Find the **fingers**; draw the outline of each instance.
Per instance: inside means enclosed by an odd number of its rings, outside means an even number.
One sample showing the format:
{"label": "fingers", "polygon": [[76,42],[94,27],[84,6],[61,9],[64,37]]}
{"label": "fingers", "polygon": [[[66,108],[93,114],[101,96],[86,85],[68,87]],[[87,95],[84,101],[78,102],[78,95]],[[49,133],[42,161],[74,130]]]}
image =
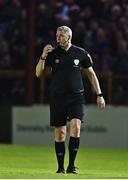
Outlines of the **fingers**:
{"label": "fingers", "polygon": [[52,47],[53,46],[49,44],[44,47],[43,52],[41,56],[42,58],[46,59],[47,56],[50,51],[51,53],[54,48]]}
{"label": "fingers", "polygon": [[49,44],[44,47],[44,51],[47,53],[52,51],[53,49],[52,45]]}
{"label": "fingers", "polygon": [[99,106],[100,109],[104,109],[105,107],[105,103],[100,103]]}
{"label": "fingers", "polygon": [[103,98],[104,97],[98,97],[97,102],[97,104],[100,109],[104,109],[105,107],[105,102]]}

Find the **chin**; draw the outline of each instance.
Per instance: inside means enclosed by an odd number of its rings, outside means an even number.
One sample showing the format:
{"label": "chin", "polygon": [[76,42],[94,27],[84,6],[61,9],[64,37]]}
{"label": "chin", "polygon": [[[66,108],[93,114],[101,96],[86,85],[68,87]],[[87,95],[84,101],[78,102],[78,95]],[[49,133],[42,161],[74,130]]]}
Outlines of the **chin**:
{"label": "chin", "polygon": [[64,47],[66,47],[64,45],[60,44],[58,45],[63,48]]}

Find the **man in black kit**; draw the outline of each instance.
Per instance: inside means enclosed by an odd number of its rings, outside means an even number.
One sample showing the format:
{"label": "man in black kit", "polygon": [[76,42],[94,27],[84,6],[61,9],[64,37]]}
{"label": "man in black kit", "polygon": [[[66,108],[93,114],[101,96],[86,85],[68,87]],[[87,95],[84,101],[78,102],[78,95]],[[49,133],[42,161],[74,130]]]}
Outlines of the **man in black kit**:
{"label": "man in black kit", "polygon": [[91,57],[88,52],[81,48],[71,44],[72,32],[70,28],[66,26],[62,26],[57,28],[56,38],[58,45],[54,48],[49,44],[44,47],[43,52],[36,67],[36,76],[39,77],[44,69],[44,66],[48,66],[52,67],[52,75],[51,90],[50,113],[50,125],[55,127],[55,148],[58,165],[57,173],[65,173],[64,165],[65,147],[66,129],[67,121],[71,122],[70,123],[70,132],[69,147],[68,145],[69,151],[69,163],[67,168],[66,173],[70,173],[77,174],[77,171],[74,163],[78,151],[80,139],[80,132],[81,124],[84,113],[84,90],[80,68],[81,67],[85,68],[88,77],[96,93],[97,97],[97,104],[100,109],[105,109],[105,103],[97,77],[92,67],[92,61]]}

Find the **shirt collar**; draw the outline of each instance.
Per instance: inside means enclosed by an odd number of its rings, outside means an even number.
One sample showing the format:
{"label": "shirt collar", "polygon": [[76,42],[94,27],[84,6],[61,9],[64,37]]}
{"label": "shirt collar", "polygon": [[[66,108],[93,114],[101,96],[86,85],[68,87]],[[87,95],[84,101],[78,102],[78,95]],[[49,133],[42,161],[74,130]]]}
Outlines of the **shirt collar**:
{"label": "shirt collar", "polygon": [[68,50],[63,50],[65,49],[61,48],[62,47],[58,45],[57,47],[59,50],[60,51],[63,53],[67,53],[71,50],[72,46],[72,43]]}

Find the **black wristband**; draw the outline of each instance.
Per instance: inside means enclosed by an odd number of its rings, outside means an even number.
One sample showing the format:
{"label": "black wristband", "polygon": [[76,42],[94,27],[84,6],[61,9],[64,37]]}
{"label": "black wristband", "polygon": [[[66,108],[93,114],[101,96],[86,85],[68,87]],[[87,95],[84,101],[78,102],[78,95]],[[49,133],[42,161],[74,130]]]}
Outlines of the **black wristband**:
{"label": "black wristband", "polygon": [[45,61],[47,59],[45,58],[40,57],[41,60]]}
{"label": "black wristband", "polygon": [[97,93],[97,97],[103,97],[103,93],[99,93],[98,95]]}

